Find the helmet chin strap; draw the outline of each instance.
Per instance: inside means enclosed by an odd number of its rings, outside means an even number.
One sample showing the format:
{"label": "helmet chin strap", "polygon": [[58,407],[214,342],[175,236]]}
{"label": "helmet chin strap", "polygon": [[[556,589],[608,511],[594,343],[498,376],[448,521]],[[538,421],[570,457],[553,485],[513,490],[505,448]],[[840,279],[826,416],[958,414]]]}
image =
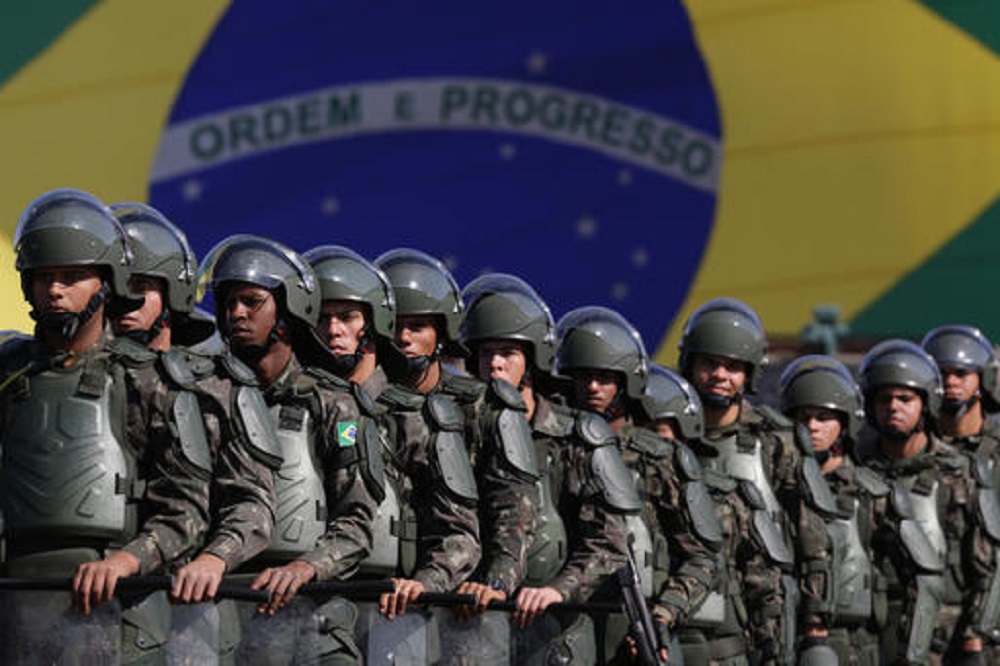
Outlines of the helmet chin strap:
{"label": "helmet chin strap", "polygon": [[721,409],[727,409],[741,400],[743,396],[741,391],[732,396],[710,393],[705,393],[698,391],[699,396],[705,406]]}
{"label": "helmet chin strap", "polygon": [[611,402],[605,410],[602,415],[607,422],[612,422],[627,415],[627,404],[623,393],[620,389],[615,395]]}
{"label": "helmet chin strap", "polygon": [[963,400],[958,400],[946,398],[942,399],[941,411],[951,416],[957,420],[966,414],[970,408],[976,404],[980,399],[981,393],[978,389],[969,399]]}
{"label": "helmet chin strap", "polygon": [[255,363],[261,360],[268,352],[275,343],[281,340],[282,336],[286,334],[288,329],[283,316],[278,318],[276,324],[272,327],[264,344],[257,344],[235,345],[231,344],[228,332],[228,326],[223,330],[220,326],[220,332],[226,340],[235,356],[242,361],[249,363]]}
{"label": "helmet chin strap", "polygon": [[79,313],[69,312],[44,312],[40,313],[33,308],[29,315],[36,321],[35,331],[36,337],[43,337],[50,334],[54,334],[66,341],[72,341],[76,336],[83,325],[90,320],[99,308],[106,302],[110,292],[110,288],[106,282],[102,281],[102,287],[89,300],[87,304]]}
{"label": "helmet chin strap", "polygon": [[148,329],[137,329],[125,332],[121,337],[125,337],[134,341],[143,346],[149,345],[151,341],[157,337],[162,330],[166,327],[170,320],[169,312],[165,307],[154,320]]}
{"label": "helmet chin strap", "polygon": [[895,444],[903,444],[914,435],[925,430],[925,417],[922,415],[914,428],[904,431],[893,427],[881,426],[876,427],[877,432],[884,438]]}
{"label": "helmet chin strap", "polygon": [[844,438],[841,433],[828,449],[821,451],[814,451],[814,456],[821,467],[828,459],[835,456],[839,457],[844,455]]}

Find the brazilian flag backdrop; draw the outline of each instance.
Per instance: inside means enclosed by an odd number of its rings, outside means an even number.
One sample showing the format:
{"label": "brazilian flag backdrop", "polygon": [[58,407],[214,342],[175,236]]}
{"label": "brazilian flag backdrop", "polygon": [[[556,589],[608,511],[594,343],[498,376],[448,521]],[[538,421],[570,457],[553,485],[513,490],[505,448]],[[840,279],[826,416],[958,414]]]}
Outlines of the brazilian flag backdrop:
{"label": "brazilian flag backdrop", "polygon": [[673,363],[678,330],[690,310],[711,297],[730,295],[754,305],[772,333],[794,333],[810,320],[813,305],[835,302],[859,335],[916,335],[941,322],[969,322],[1000,339],[1000,310],[990,302],[1000,256],[1000,5],[992,0],[637,0],[630,2],[379,3],[182,0],[166,3],[19,0],[0,7],[0,144],[5,165],[0,197],[0,328],[31,328],[13,264],[12,237],[20,211],[46,189],[69,186],[89,190],[106,201],[149,201],[185,229],[199,255],[230,233],[263,233],[303,251],[320,244],[344,244],[371,258],[400,245],[420,248],[443,259],[463,285],[485,271],[507,271],[525,278],[548,300],[556,316],[583,304],[615,307],[636,324],[661,362]]}

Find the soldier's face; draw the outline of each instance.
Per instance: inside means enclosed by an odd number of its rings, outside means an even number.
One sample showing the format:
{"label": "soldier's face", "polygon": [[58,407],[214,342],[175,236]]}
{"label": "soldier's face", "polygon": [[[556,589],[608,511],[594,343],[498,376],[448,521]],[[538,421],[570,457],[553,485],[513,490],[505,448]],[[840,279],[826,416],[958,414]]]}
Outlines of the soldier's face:
{"label": "soldier's face", "polygon": [[705,354],[695,354],[692,360],[692,382],[699,393],[707,395],[713,394],[725,396],[731,398],[742,392],[746,382],[748,366],[745,362],[725,357]]}
{"label": "soldier's face", "polygon": [[874,419],[879,428],[892,430],[902,434],[907,434],[915,431],[919,425],[923,406],[920,394],[908,387],[879,387],[874,396],[873,403]]}
{"label": "soldier's face", "polygon": [[35,268],[31,273],[30,290],[33,307],[40,313],[51,312],[65,312],[78,313],[82,311],[93,297],[100,291],[102,284],[100,273],[96,268],[81,266]]}
{"label": "soldier's face", "polygon": [[334,355],[342,356],[354,354],[360,346],[366,322],[366,310],[364,305],[355,301],[330,299],[323,302],[320,313],[319,321],[316,328],[317,333]]}
{"label": "soldier's face", "polygon": [[157,318],[161,315],[163,311],[167,286],[165,279],[151,276],[135,275],[129,279],[129,288],[131,292],[142,295],[144,299],[143,305],[138,309],[124,315],[115,322],[115,328],[120,333],[138,330],[145,331],[150,329]]}
{"label": "soldier's face", "polygon": [[944,390],[944,398],[949,401],[964,402],[972,398],[980,389],[980,378],[978,372],[973,369],[954,367],[941,367]]}
{"label": "soldier's face", "polygon": [[503,340],[482,342],[478,347],[478,375],[481,380],[501,379],[516,387],[519,386],[526,373],[527,363],[525,352],[522,346],[518,342]]}
{"label": "soldier's face", "polygon": [[438,335],[433,315],[400,315],[397,319],[395,341],[399,350],[407,357],[430,356],[435,352],[438,342]]}
{"label": "soldier's face", "polygon": [[657,419],[654,423],[656,433],[662,438],[670,440],[675,440],[679,439],[677,436],[678,431],[675,427],[674,419]]}
{"label": "soldier's face", "polygon": [[607,411],[619,392],[619,372],[597,369],[585,369],[572,372],[574,391],[577,407],[601,414]]}
{"label": "soldier's face", "polygon": [[234,346],[262,345],[266,344],[271,331],[277,323],[277,305],[271,292],[258,286],[238,283],[227,290],[224,306],[224,312],[231,342]]}
{"label": "soldier's face", "polygon": [[802,407],[795,411],[796,421],[806,427],[810,434],[815,450],[820,451],[826,451],[834,444],[841,435],[842,427],[840,416],[836,411],[819,407]]}

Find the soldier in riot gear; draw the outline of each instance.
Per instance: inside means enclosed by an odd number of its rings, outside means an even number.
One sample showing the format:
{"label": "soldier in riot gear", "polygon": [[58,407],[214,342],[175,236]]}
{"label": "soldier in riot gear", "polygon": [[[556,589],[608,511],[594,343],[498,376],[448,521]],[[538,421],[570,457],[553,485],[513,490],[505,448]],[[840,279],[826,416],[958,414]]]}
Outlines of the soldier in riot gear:
{"label": "soldier in riot gear", "polygon": [[[876,513],[883,511],[888,485],[870,469],[855,466],[852,456],[864,420],[863,401],[860,391],[849,371],[840,361],[828,356],[810,355],[796,359],[783,372],[781,378],[782,412],[809,430],[814,446],[816,458],[836,497],[840,517],[827,525],[833,548],[831,616],[828,641],[841,663],[877,666],[880,654],[878,636],[885,623],[885,591],[877,572],[873,569],[872,536]],[[873,611],[880,609],[879,618]]]}
{"label": "soldier in riot gear", "polygon": [[[641,406],[648,378],[649,362],[639,334],[619,313],[600,306],[582,307],[565,314],[558,324],[559,343],[555,359],[557,373],[573,378],[574,405],[602,415],[617,434],[618,446],[644,501],[642,515],[627,519],[637,547],[636,557],[645,593],[655,603],[653,614],[663,647],[669,642],[669,636],[707,596],[717,568],[716,553],[721,545],[722,535],[708,491],[701,478],[701,467],[693,453],[683,444],[660,437],[654,429],[640,426],[649,421]],[[610,621],[604,641],[607,659],[621,649],[621,630]]]}
{"label": "soldier in riot gear", "polygon": [[934,329],[925,335],[921,345],[936,361],[942,376],[944,392],[936,421],[938,431],[944,440],[960,449],[970,451],[993,460],[996,465],[1000,460],[1000,422],[991,416],[1000,409],[996,399],[1000,364],[993,350],[993,345],[980,330],[967,325],[946,325]]}
{"label": "soldier in riot gear", "polygon": [[303,254],[316,273],[323,298],[317,332],[332,353],[325,356],[325,364],[334,374],[361,385],[376,400],[388,384],[386,374],[379,363],[378,350],[392,343],[396,322],[395,295],[386,275],[379,269],[353,251],[345,247],[328,245],[315,248]]}
{"label": "soldier in riot gear", "polygon": [[[3,443],[0,489],[4,534],[3,570],[7,576],[73,576],[74,601],[83,614],[99,613],[97,622],[74,620],[63,594],[47,598],[16,595],[4,611],[6,661],[61,662],[65,660],[139,662],[162,660],[170,610],[164,593],[120,597],[109,612],[99,607],[111,603],[119,578],[159,571],[191,553],[207,528],[209,455],[197,398],[171,380],[145,349],[112,338],[108,321],[142,305],[142,300],[128,290],[129,268],[133,258],[130,243],[109,208],[92,196],[78,190],[53,190],[32,202],[22,214],[15,236],[16,266],[36,324],[35,337],[9,339],[0,349],[0,439]],[[106,630],[104,645],[97,637]],[[80,477],[80,469],[94,471]]]}
{"label": "soldier in riot gear", "polygon": [[[257,430],[252,425],[269,419],[248,367],[227,353],[217,358],[194,353],[185,345],[198,345],[215,332],[214,322],[193,308],[198,264],[183,232],[156,210],[141,203],[121,203],[110,206],[132,244],[134,259],[130,269],[129,289],[145,298],[142,307],[119,318],[115,323],[116,332],[163,354],[162,363],[173,379],[198,395],[212,454],[211,512],[213,528],[198,556],[177,570],[175,602],[195,605],[175,608],[172,614],[172,634],[167,653],[180,659],[232,657],[237,631],[233,602],[226,600],[219,605],[204,603],[214,597],[225,571],[233,571],[266,548],[274,532],[274,473],[281,462],[273,453],[279,449],[274,429]],[[255,405],[261,413],[244,413]]]}
{"label": "soldier in riot gear", "polygon": [[320,295],[314,272],[302,258],[278,242],[257,236],[239,235],[222,240],[202,263],[199,280],[212,288],[220,331],[236,357],[248,364],[259,383],[272,421],[268,424],[276,428],[280,449],[270,453],[282,463],[275,481],[276,530],[270,544],[247,568],[266,567],[255,579],[251,587],[269,590],[272,599],[262,610],[273,616],[278,610],[296,628],[280,637],[272,622],[246,616],[236,661],[319,659],[325,662],[356,663],[362,658],[353,638],[356,609],[342,598],[326,599],[314,612],[310,600],[292,599],[302,584],[314,580],[342,579],[351,576],[371,550],[373,520],[384,489],[377,431],[369,398],[357,387],[315,367],[303,366],[298,359],[300,349],[312,354],[325,348],[314,332],[320,309]]}
{"label": "soldier in riot gear", "polygon": [[703,442],[715,452],[706,465],[738,480],[759,514],[754,521],[754,537],[759,540],[770,562],[762,570],[749,572],[750,577],[770,578],[772,594],[751,606],[752,652],[765,663],[790,660],[796,645],[796,629],[812,642],[823,642],[830,611],[830,544],[825,523],[836,517],[836,503],[813,455],[808,433],[771,408],[752,405],[745,394],[754,393],[766,352],[766,342],[760,318],[749,306],[732,298],[718,298],[701,305],[687,320],[680,343],[679,370],[697,391],[705,410],[706,435]]}
{"label": "soldier in riot gear", "polygon": [[[374,262],[384,270],[393,286],[397,307],[396,347],[406,361],[404,373],[390,371],[390,377],[423,393],[438,393],[453,400],[462,410],[465,440],[480,496],[478,509],[482,558],[472,580],[486,583],[505,595],[511,594],[524,575],[527,553],[537,514],[537,498],[534,488],[538,473],[530,431],[525,416],[526,406],[515,388],[502,381],[483,382],[472,377],[458,376],[442,365],[440,355],[464,356],[466,352],[460,341],[459,330],[464,308],[457,284],[441,262],[417,250],[402,248],[384,253]],[[446,617],[441,619],[443,639],[452,633],[462,633],[463,628]],[[428,335],[435,343],[417,351],[416,346],[430,341]]]}
{"label": "soldier in riot gear", "polygon": [[[875,540],[876,560],[888,577],[889,627],[883,634],[883,656],[921,663],[981,663],[982,637],[995,635],[1000,607],[1000,583],[997,579],[996,537],[1000,535],[994,477],[987,459],[959,451],[939,439],[933,432],[934,414],[939,411],[943,393],[940,374],[933,358],[917,345],[904,340],[887,340],[873,347],[864,358],[860,370],[865,409],[872,432],[862,439],[862,449],[869,457],[866,464],[882,474],[892,488],[891,502],[896,521],[881,521]],[[903,543],[908,557],[879,556],[895,539]]]}
{"label": "soldier in riot gear", "polygon": [[745,666],[748,662],[750,629],[747,608],[761,602],[769,593],[767,577],[744,578],[744,571],[765,571],[770,564],[751,534],[755,509],[741,492],[738,481],[712,465],[715,450],[700,441],[705,432],[703,407],[695,390],[684,378],[670,370],[654,364],[650,366],[649,378],[641,401],[648,427],[667,440],[688,446],[703,463],[702,478],[713,501],[721,532],[721,547],[716,556],[717,568],[707,596],[701,604],[693,605],[685,623],[680,628],[677,635],[684,664],[691,666]]}
{"label": "soldier in riot gear", "polygon": [[[504,381],[516,388],[524,402],[541,474],[536,486],[539,500],[538,520],[532,541],[527,547],[527,564],[524,577],[511,583],[517,602],[511,661],[521,664],[548,664],[560,659],[574,663],[593,663],[597,656],[591,619],[578,614],[539,617],[552,602],[587,602],[624,562],[626,531],[623,511],[639,504],[629,484],[621,488],[622,494],[602,493],[601,479],[627,477],[612,432],[601,417],[554,403],[544,392],[550,388],[555,342],[555,325],[547,306],[532,288],[517,277],[503,274],[486,274],[470,283],[461,294],[468,307],[461,329],[461,340],[470,349],[475,373],[484,381]],[[507,595],[482,581],[465,583],[458,591],[478,594],[482,604]],[[579,516],[573,521],[563,521],[563,516]]]}

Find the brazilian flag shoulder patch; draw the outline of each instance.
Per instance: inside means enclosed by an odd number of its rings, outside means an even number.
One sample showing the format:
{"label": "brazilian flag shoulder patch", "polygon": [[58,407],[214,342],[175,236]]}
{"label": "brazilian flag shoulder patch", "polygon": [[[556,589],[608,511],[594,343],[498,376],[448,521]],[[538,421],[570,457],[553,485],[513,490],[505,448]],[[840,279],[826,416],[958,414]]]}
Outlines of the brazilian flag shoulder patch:
{"label": "brazilian flag shoulder patch", "polygon": [[337,434],[337,443],[339,448],[347,448],[355,446],[357,434],[357,421],[349,421],[347,422],[337,422],[336,426]]}

